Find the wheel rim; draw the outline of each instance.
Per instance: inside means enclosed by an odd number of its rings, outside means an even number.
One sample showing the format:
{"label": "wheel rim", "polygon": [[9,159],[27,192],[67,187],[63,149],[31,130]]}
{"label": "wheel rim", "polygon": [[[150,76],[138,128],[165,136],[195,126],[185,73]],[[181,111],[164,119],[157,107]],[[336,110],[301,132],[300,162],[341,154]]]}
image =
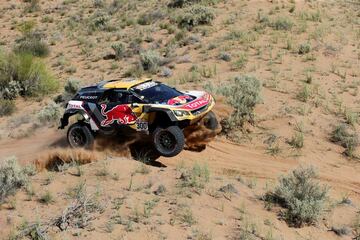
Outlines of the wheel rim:
{"label": "wheel rim", "polygon": [[174,149],[176,145],[175,137],[169,132],[165,131],[163,132],[161,132],[159,136],[159,142],[162,148],[168,151],[170,151]]}
{"label": "wheel rim", "polygon": [[81,147],[85,145],[86,143],[86,136],[83,130],[79,128],[76,128],[72,130],[70,134],[70,141],[74,147]]}

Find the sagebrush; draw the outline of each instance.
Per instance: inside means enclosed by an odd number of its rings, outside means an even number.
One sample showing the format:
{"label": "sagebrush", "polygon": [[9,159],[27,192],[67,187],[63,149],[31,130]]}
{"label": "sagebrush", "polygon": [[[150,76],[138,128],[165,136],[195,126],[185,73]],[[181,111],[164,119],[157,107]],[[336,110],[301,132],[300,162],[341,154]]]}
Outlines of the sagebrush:
{"label": "sagebrush", "polygon": [[8,54],[2,54],[0,51],[0,92],[5,95],[6,98],[13,99],[18,95],[25,96],[36,96],[49,94],[57,90],[59,85],[57,80],[52,75],[46,67],[45,63],[41,59],[37,58],[30,54],[16,54],[12,53]]}
{"label": "sagebrush", "polygon": [[199,25],[203,25],[210,24],[215,19],[215,15],[213,10],[211,8],[201,5],[193,5],[183,9],[178,15],[176,21],[180,27],[190,30],[195,27]]}
{"label": "sagebrush", "polygon": [[333,131],[332,131],[330,139],[331,141],[340,145],[345,148],[344,154],[350,157],[354,157],[354,152],[356,148],[360,143],[359,136],[353,128],[345,124],[340,124],[336,126],[335,127]]}
{"label": "sagebrush", "polygon": [[282,212],[282,217],[287,221],[289,225],[300,227],[306,224],[314,224],[322,214],[325,208],[328,197],[328,186],[322,185],[316,180],[317,174],[313,167],[300,167],[292,171],[292,173],[279,179],[279,183],[274,190],[267,193],[265,197],[266,201],[277,204],[286,209],[286,210]]}
{"label": "sagebrush", "polygon": [[11,157],[3,162],[0,166],[0,204],[4,201],[6,197],[13,194],[20,188],[26,184],[28,180],[28,178],[23,169],[18,163],[15,157]]}
{"label": "sagebrush", "polygon": [[261,101],[260,90],[261,92],[261,83],[256,77],[250,76],[238,76],[231,80],[228,84],[224,84],[220,86],[215,87],[211,85],[207,86],[208,90],[220,95],[227,97],[226,101],[234,108],[234,110],[229,119],[226,121],[229,129],[243,126],[245,122],[254,122],[254,109],[257,104]]}

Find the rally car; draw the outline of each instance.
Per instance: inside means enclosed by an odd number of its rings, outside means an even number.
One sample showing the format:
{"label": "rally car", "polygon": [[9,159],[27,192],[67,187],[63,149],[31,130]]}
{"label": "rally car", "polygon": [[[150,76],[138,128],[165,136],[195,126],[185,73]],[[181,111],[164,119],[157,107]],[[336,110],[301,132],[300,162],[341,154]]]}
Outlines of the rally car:
{"label": "rally car", "polygon": [[160,82],[149,79],[120,79],[116,80],[104,81],[94,86],[87,87],[80,89],[76,95],[67,103],[65,112],[61,120],[61,124],[59,128],[64,129],[69,123],[69,118],[77,114],[78,120],[68,128],[67,137],[68,143],[73,147],[91,148],[94,142],[94,137],[99,134],[106,135],[115,134],[119,137],[126,135],[136,134],[141,139],[146,139],[147,135],[157,152],[161,155],[167,157],[171,157],[180,153],[183,149],[185,144],[184,129],[194,124],[199,124],[200,120],[208,128],[213,130],[217,128],[218,124],[215,114],[211,111],[215,104],[213,97],[210,94],[203,91],[179,91]]}

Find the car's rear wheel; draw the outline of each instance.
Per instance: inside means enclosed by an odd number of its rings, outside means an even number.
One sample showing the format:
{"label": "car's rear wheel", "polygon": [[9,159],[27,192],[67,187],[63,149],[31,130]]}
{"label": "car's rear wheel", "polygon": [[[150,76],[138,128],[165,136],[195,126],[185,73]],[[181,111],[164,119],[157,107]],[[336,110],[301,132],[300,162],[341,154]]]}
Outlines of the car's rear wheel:
{"label": "car's rear wheel", "polygon": [[94,137],[91,131],[87,125],[83,123],[79,122],[70,126],[68,130],[67,137],[68,142],[71,147],[76,148],[87,148],[87,149],[92,147],[94,142]]}
{"label": "car's rear wheel", "polygon": [[207,128],[211,130],[215,130],[217,129],[219,124],[218,123],[216,116],[212,111],[211,111],[207,113],[203,119],[204,126]]}
{"label": "car's rear wheel", "polygon": [[163,128],[156,128],[153,134],[153,139],[154,145],[157,151],[163,156],[168,157],[172,157],[177,155],[183,150],[185,143],[185,138],[183,133],[181,129],[177,126],[169,126],[171,127]]}

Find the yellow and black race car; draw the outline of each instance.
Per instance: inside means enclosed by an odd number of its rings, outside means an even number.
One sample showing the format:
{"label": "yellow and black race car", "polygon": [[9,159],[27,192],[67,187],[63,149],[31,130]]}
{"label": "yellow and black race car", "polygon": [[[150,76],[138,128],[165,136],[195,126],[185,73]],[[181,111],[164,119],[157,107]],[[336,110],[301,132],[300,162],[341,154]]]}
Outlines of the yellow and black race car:
{"label": "yellow and black race car", "polygon": [[216,117],[211,110],[215,104],[213,97],[209,94],[203,91],[179,91],[160,82],[154,81],[151,79],[125,79],[117,80],[105,81],[93,86],[83,88],[67,103],[64,115],[61,119],[61,124],[59,128],[64,129],[69,123],[69,118],[75,115],[79,115],[78,121],[70,126],[68,130],[67,137],[69,144],[73,147],[79,147],[90,148],[93,144],[95,135],[99,134],[118,134],[119,136],[133,134],[149,136],[157,152],[162,156],[171,157],[180,153],[184,147],[185,140],[183,129],[197,123],[202,119],[205,126],[210,129],[216,129],[218,124]]}

